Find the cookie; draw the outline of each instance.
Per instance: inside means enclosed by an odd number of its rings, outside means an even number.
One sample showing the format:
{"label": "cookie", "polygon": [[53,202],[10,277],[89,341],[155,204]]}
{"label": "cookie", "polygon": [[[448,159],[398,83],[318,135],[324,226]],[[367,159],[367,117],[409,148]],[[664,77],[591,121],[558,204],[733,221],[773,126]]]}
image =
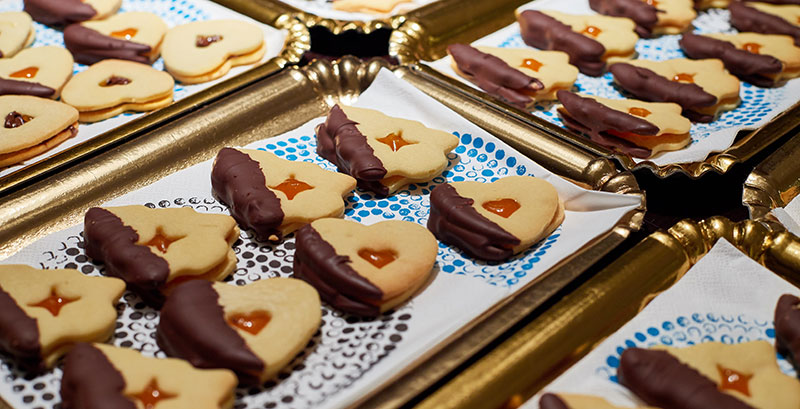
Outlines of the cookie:
{"label": "cookie", "polygon": [[5,95],[0,97],[0,120],[3,124],[0,128],[0,167],[6,167],[36,156],[49,150],[78,133],[78,111],[68,105],[48,99],[21,95]]}
{"label": "cookie", "polygon": [[64,29],[64,40],[66,48],[74,55],[76,61],[83,64],[90,65],[105,59],[115,59],[128,60],[145,64],[152,64],[160,54],[161,43],[167,30],[166,24],[157,15],[147,12],[127,12],[114,15],[104,20],[91,21],[70,25]]}
{"label": "cookie", "polygon": [[58,99],[64,84],[71,78],[73,71],[73,58],[70,52],[60,47],[52,46],[45,46],[25,49],[11,58],[0,59],[0,95],[30,95],[45,98]]}
{"label": "cookie", "polygon": [[87,20],[102,19],[106,18],[116,13],[122,4],[122,0],[24,0],[24,11],[30,14],[33,20],[46,25],[58,27]]}
{"label": "cookie", "polygon": [[106,341],[113,334],[117,317],[116,304],[126,287],[120,279],[87,276],[74,269],[58,269],[42,270],[23,265],[0,265],[0,348],[15,357],[22,366],[36,371],[54,366],[57,360],[78,342]]}
{"label": "cookie", "polygon": [[323,300],[334,308],[347,313],[370,317],[374,317],[403,303],[419,290],[431,275],[438,248],[437,241],[429,231],[416,223],[396,220],[384,221],[368,226],[347,220],[326,218],[314,221],[298,230],[296,237],[296,250],[294,258],[294,276],[306,281],[316,288]]}
{"label": "cookie", "polygon": [[[561,393],[557,394],[550,393],[546,393],[541,396],[539,403],[539,409],[630,409],[627,407],[617,406],[611,404],[603,398],[585,395],[565,394]],[[658,409],[649,407],[636,407],[639,409]]]}
{"label": "cookie", "polygon": [[586,135],[599,144],[638,158],[648,158],[660,152],[680,149],[689,144],[690,140],[691,121],[681,115],[682,107],[673,103],[654,103],[630,99],[614,100],[592,96],[575,94],[567,91],[559,91],[557,95],[562,105],[557,111],[568,128]]}
{"label": "cookie", "polygon": [[404,3],[412,3],[412,0],[334,0],[332,4],[333,9],[347,12],[351,12],[373,14],[383,14],[390,13],[397,6]]}
{"label": "cookie", "polygon": [[775,324],[775,330],[776,348],[780,354],[784,355],[796,368],[800,368],[800,298],[789,294],[781,295],[776,307],[774,320]]}
{"label": "cookie", "polygon": [[502,261],[522,251],[551,234],[564,220],[564,208],[555,188],[549,182],[530,176],[509,176],[490,183],[466,181],[440,184],[431,193],[431,208],[427,226],[440,242],[454,245],[473,257],[491,261]]}
{"label": "cookie", "polygon": [[601,76],[607,63],[631,59],[636,56],[635,45],[639,38],[635,31],[636,23],[626,18],[597,15],[574,15],[551,11],[526,10],[518,15],[522,38],[527,45],[544,50],[554,50],[566,52],[570,57],[569,62],[585,74],[591,76]]}
{"label": "cookie", "polygon": [[636,24],[636,33],[643,38],[649,38],[655,35],[670,34],[676,34],[686,31],[690,26],[697,14],[692,0],[589,0],[590,7],[602,15],[631,18]]}
{"label": "cookie", "polygon": [[207,82],[224,76],[232,67],[259,62],[266,51],[263,30],[254,24],[238,20],[210,20],[189,23],[175,27],[169,30],[164,38],[161,51],[166,70],[178,81],[188,84]]}
{"label": "cookie", "polygon": [[95,122],[116,116],[126,111],[143,112],[150,111],[170,105],[173,100],[174,80],[170,75],[144,64],[122,60],[111,59],[102,61],[75,75],[64,87],[61,100],[79,110],[81,122]]}
{"label": "cookie", "polygon": [[179,285],[167,300],[161,312],[156,338],[160,347],[169,355],[185,359],[197,368],[225,368],[234,371],[242,383],[259,384],[273,378],[304,349],[318,329],[321,321],[321,306],[319,296],[314,288],[300,280],[289,278],[270,278],[241,286],[195,281]]}
{"label": "cookie", "polygon": [[688,33],[683,35],[679,43],[685,54],[692,59],[715,58],[722,60],[728,70],[742,80],[761,87],[771,87],[780,85],[783,81],[800,76],[800,47],[794,46],[793,38],[788,36],[752,33],[699,35]]}
{"label": "cookie", "polygon": [[23,12],[15,12],[4,12],[0,13],[0,58],[5,58],[12,57],[24,48],[32,44],[35,39],[35,29],[34,29],[31,16],[27,13]]}
{"label": "cookie", "polygon": [[706,10],[710,8],[727,8],[731,2],[731,0],[693,0],[695,10]]}
{"label": "cookie", "polygon": [[741,32],[754,32],[768,34],[777,34],[788,35],[792,37],[796,46],[800,46],[800,2],[796,5],[775,5],[766,3],[754,2],[747,3],[736,1],[729,6],[731,24]]}
{"label": "cookie", "polygon": [[341,105],[335,105],[329,113],[325,122],[316,127],[317,153],[337,166],[341,172],[351,175],[357,180],[359,187],[373,192],[380,196],[386,196],[411,183],[419,183],[428,181],[441,174],[448,164],[447,153],[458,146],[459,140],[455,135],[442,131],[428,128],[418,121],[391,117],[375,110]]}
{"label": "cookie", "polygon": [[128,287],[152,306],[158,307],[163,301],[163,295],[182,282],[197,279],[213,281],[223,279],[232,272],[236,264],[236,256],[231,246],[239,238],[239,230],[234,220],[226,215],[199,213],[190,208],[151,209],[144,206],[127,206],[89,209],[85,215],[84,226],[85,249],[87,255],[97,261],[105,263],[105,274],[121,278],[127,283]]}
{"label": "cookie", "polygon": [[556,99],[555,94],[559,89],[570,89],[577,79],[578,69],[569,63],[569,57],[566,53],[558,51],[542,51],[526,49],[486,47],[473,47],[462,44],[449,45],[447,51],[451,58],[451,66],[456,73],[474,83],[490,94],[522,108],[530,107],[539,101]]}
{"label": "cookie", "polygon": [[679,104],[683,109],[682,115],[696,122],[710,123],[720,112],[736,108],[741,101],[739,95],[740,81],[726,70],[721,60],[715,59],[691,60],[682,58],[660,61],[643,60],[639,59],[612,65],[609,70],[614,76],[615,82],[636,97],[646,101],[657,102],[671,102]]}
{"label": "cookie", "polygon": [[775,351],[767,341],[753,341],[737,344],[725,344],[717,342],[707,342],[683,348],[665,347],[659,346],[654,349],[629,348],[622,353],[617,374],[620,384],[626,387],[648,404],[664,409],[700,409],[717,408],[748,409],[787,409],[800,407],[800,381],[782,373],[775,358]]}
{"label": "cookie", "polygon": [[[800,0],[757,0],[757,2],[783,5],[792,4],[796,5],[800,5]],[[752,2],[755,0],[742,0],[745,2],[750,3],[748,2]]]}
{"label": "cookie", "polygon": [[280,241],[285,236],[316,219],[327,217],[340,217],[344,211],[344,199],[356,186],[356,180],[347,175],[328,171],[313,163],[284,160],[269,152],[245,149],[223,148],[217,155],[211,174],[212,190],[221,201],[229,206],[232,215],[242,227],[252,229],[260,240]]}
{"label": "cookie", "polygon": [[64,409],[155,409],[165,408],[228,409],[233,407],[235,397],[236,377],[229,370],[203,370],[194,368],[183,360],[146,357],[136,350],[100,344],[83,343],[76,346],[65,358],[60,392],[62,401],[60,407]]}

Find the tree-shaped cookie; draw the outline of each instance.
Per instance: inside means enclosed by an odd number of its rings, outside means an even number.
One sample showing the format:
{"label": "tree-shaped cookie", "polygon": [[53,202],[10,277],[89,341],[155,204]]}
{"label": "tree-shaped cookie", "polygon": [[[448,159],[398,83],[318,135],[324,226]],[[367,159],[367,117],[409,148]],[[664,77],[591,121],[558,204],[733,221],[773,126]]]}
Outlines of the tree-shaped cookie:
{"label": "tree-shaped cookie", "polygon": [[12,57],[24,48],[32,44],[35,39],[35,30],[32,23],[32,19],[30,15],[24,12],[19,12],[13,11],[11,12],[4,12],[0,13],[0,58],[5,58]]}
{"label": "tree-shaped cookie", "polygon": [[308,282],[318,290],[323,300],[333,307],[342,311],[363,316],[376,316],[402,303],[412,296],[429,278],[437,255],[437,242],[431,233],[418,224],[405,221],[386,221],[367,226],[351,221],[339,219],[321,219],[305,226],[297,232],[296,249],[294,260],[294,275]]}
{"label": "tree-shaped cookie", "polygon": [[52,46],[44,46],[25,49],[11,58],[0,59],[0,95],[29,95],[46,98],[58,98],[64,85],[73,74],[73,58],[70,52],[60,47]]}
{"label": "tree-shaped cookie", "polygon": [[113,333],[117,316],[116,304],[125,287],[124,283],[116,278],[90,277],[72,269],[40,270],[24,265],[0,265],[0,348],[16,358],[21,365],[32,370],[40,370],[51,366],[77,342],[101,342],[110,338]]}
{"label": "tree-shaped cookie", "polygon": [[185,359],[197,368],[226,368],[234,371],[243,383],[262,383],[274,377],[303,350],[320,325],[321,319],[321,306],[319,296],[311,286],[299,280],[291,278],[274,278],[262,280],[242,286],[195,281],[179,285],[167,300],[162,310],[156,337],[159,345],[169,355]]}
{"label": "tree-shaped cookie", "polygon": [[325,217],[340,217],[344,210],[343,197],[349,195],[357,183],[352,177],[324,169],[312,163],[284,160],[269,152],[245,149],[223,148],[218,154],[214,163],[211,177],[213,193],[223,202],[229,205],[231,213],[241,226],[252,229],[261,240],[279,241],[286,235],[314,220]]}
{"label": "tree-shaped cookie", "polygon": [[[541,396],[539,403],[539,409],[629,409],[631,408],[613,405],[604,399],[599,397],[584,395],[557,393],[559,394],[546,393]],[[658,409],[650,407],[637,407],[637,409]]]}
{"label": "tree-shaped cookie", "polygon": [[650,0],[646,1],[636,0],[589,0],[589,4],[592,9],[604,15],[629,18],[636,23],[636,32],[643,38],[648,38],[654,35],[669,34],[678,34],[687,30],[697,15],[692,0]]}
{"label": "tree-shaped cookie", "polygon": [[100,344],[80,343],[65,358],[61,388],[62,409],[159,409],[163,408],[232,409],[235,397],[236,377],[230,371],[221,369],[207,370],[196,369],[183,360],[169,358],[165,359],[145,357],[136,350]]}
{"label": "tree-shaped cookie", "polygon": [[115,59],[128,60],[145,64],[150,64],[158,58],[162,41],[167,29],[166,24],[155,14],[147,12],[126,12],[113,15],[105,20],[89,21],[70,25],[64,29],[64,40],[66,48],[73,54],[77,62],[89,65],[105,59]]}
{"label": "tree-shaped cookie", "polygon": [[68,105],[47,99],[24,95],[5,95],[0,97],[0,167],[10,166],[40,154],[75,136],[78,132],[78,110]]}
{"label": "tree-shaped cookie", "polygon": [[128,206],[101,208],[97,207],[89,209],[85,215],[84,228],[85,247],[87,255],[98,261],[105,263],[105,273],[123,279],[131,290],[135,292],[150,304],[157,307],[163,300],[163,294],[178,284],[187,280],[200,279],[212,281],[223,279],[232,272],[236,264],[236,257],[231,246],[238,238],[239,230],[234,220],[226,215],[199,213],[189,208],[150,209],[144,206]]}
{"label": "tree-shaped cookie", "polygon": [[411,183],[426,182],[441,174],[448,164],[447,153],[458,146],[458,138],[450,133],[429,128],[417,121],[391,117],[375,110],[341,105],[335,105],[329,113],[325,122],[316,128],[317,152],[324,158],[337,165],[340,171],[354,177],[358,182],[358,186],[382,196],[386,196]]}

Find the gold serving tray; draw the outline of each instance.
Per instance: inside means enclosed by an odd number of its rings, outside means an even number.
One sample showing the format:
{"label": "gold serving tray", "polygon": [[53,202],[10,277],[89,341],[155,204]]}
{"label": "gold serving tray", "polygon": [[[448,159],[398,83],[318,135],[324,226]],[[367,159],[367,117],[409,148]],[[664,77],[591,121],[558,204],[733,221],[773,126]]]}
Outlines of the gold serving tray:
{"label": "gold serving tray", "polygon": [[780,224],[768,214],[773,209],[786,206],[789,202],[800,194],[800,142],[800,135],[795,130],[795,135],[781,147],[759,164],[755,168],[746,179],[743,191],[743,204],[748,208],[751,219],[758,220],[768,223],[776,230]]}
{"label": "gold serving tray", "polygon": [[[353,57],[346,57],[336,63],[317,61],[304,68],[288,68],[160,127],[10,195],[0,209],[0,257],[7,257],[39,238],[80,222],[86,209],[154,182],[177,171],[213,157],[221,147],[243,145],[283,133],[327,113],[333,102],[353,102],[387,63],[378,59],[365,63]],[[562,261],[536,280],[450,337],[369,396],[368,406],[383,404],[395,406],[407,402],[440,379],[577,277],[641,226],[644,210],[644,205],[628,214],[610,231],[595,239],[569,258]],[[581,150],[563,141],[545,137],[516,120],[483,108],[480,102],[464,98],[442,85],[403,67],[393,67],[396,74],[473,122],[485,128],[548,169],[590,189],[642,196],[631,172],[619,172],[610,161]]]}
{"label": "gold serving tray", "polygon": [[653,233],[603,270],[516,333],[498,347],[461,373],[421,403],[418,408],[498,408],[512,396],[529,398],[633,317],[656,295],[671,286],[708,252],[719,238],[725,238],[750,257],[794,284],[800,286],[800,239],[788,232],[773,232],[764,224],[753,221],[734,223],[722,217],[713,217],[698,223],[690,220],[681,221],[667,231]]}
{"label": "gold serving tray", "polygon": [[[73,147],[43,159],[34,159],[32,164],[0,178],[0,201],[4,200],[9,193],[88,157],[125,141],[136,137],[176,118],[215,101],[224,96],[253,82],[266,77],[279,71],[289,64],[296,64],[310,47],[310,38],[307,27],[298,22],[294,15],[274,13],[241,6],[251,1],[239,1],[221,0],[216,2],[264,23],[289,32],[280,55],[261,65],[174,103],[168,106],[131,121]],[[239,7],[233,8],[227,3],[237,3]]]}

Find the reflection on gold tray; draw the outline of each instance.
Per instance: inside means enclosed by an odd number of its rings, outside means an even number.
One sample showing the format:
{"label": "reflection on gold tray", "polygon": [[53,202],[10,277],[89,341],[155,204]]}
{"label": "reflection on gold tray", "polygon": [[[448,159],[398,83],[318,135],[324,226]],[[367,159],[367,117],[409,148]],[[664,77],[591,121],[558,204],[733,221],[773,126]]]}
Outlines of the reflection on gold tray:
{"label": "reflection on gold tray", "polygon": [[419,408],[496,408],[514,394],[528,398],[547,384],[634,316],[655,296],[672,285],[709,251],[719,238],[725,238],[750,257],[794,284],[800,286],[800,239],[786,232],[772,232],[766,225],[753,221],[734,223],[722,217],[713,217],[700,223],[685,219],[666,231],[660,231],[652,234],[488,354],[460,374],[420,404]]}
{"label": "reflection on gold tray", "polygon": [[758,220],[768,223],[775,229],[779,228],[780,224],[775,222],[773,218],[768,217],[771,210],[785,206],[800,194],[800,142],[800,135],[796,135],[759,164],[754,169],[745,181],[743,193],[743,203],[749,210],[751,219]]}
{"label": "reflection on gold tray", "polygon": [[[290,68],[264,79],[126,143],[76,165],[46,180],[11,194],[6,202],[0,205],[0,256],[6,257],[44,236],[80,222],[86,209],[156,181],[179,170],[213,157],[222,146],[243,145],[288,131],[325,114],[334,101],[352,102],[371,82],[385,62],[379,59],[366,63],[347,56],[336,64],[318,60],[305,68]],[[561,289],[641,226],[644,210],[643,205],[622,218],[612,230],[596,238],[568,259],[562,261],[540,277],[453,335],[385,384],[371,395],[370,405],[406,402],[436,382]],[[520,123],[495,112],[480,109],[480,103],[459,96],[437,82],[432,82],[406,68],[393,68],[396,74],[473,122],[485,128],[546,168],[590,189],[641,196],[637,183],[630,172],[618,172],[610,161],[580,150],[563,141],[546,138]]]}

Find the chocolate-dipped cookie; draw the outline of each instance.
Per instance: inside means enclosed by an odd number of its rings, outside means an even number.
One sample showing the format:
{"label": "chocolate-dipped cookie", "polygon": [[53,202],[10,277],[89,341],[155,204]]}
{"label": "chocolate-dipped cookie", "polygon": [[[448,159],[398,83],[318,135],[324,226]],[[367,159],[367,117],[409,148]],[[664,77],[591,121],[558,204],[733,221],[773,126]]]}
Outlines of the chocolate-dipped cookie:
{"label": "chocolate-dipped cookie", "polygon": [[659,0],[655,1],[629,0],[589,0],[590,7],[599,13],[605,15],[631,18],[636,24],[636,33],[643,38],[648,38],[654,35],[669,34],[676,34],[686,31],[690,26],[697,14],[694,9],[694,4],[692,0]]}
{"label": "chocolate-dipped cookie", "polygon": [[93,19],[103,19],[112,15],[118,11],[122,3],[122,0],[24,0],[24,11],[31,15],[33,20],[46,25],[58,27]]}
{"label": "chocolate-dipped cookie", "polygon": [[800,298],[789,294],[785,294],[780,297],[776,307],[774,320],[775,324],[775,329],[776,349],[790,361],[796,368],[800,368]]}
{"label": "chocolate-dipped cookie", "polygon": [[762,3],[776,4],[783,5],[791,4],[796,5],[800,5],[800,0],[741,0],[744,2],[752,2],[756,1]]}
{"label": "chocolate-dipped cookie", "polygon": [[745,2],[734,1],[729,7],[731,24],[741,32],[754,32],[768,34],[779,34],[791,36],[794,40],[795,45],[800,46],[800,4],[775,5],[767,3],[755,2],[743,3]]}
{"label": "chocolate-dipped cookie", "polygon": [[41,154],[49,150],[68,139],[75,136],[78,132],[78,111],[66,104],[48,99],[24,95],[2,95],[0,99],[0,167],[10,166]]}
{"label": "chocolate-dipped cookie", "polygon": [[30,95],[38,97],[56,99],[60,96],[62,88],[72,75],[74,62],[70,52],[60,47],[52,46],[43,46],[23,50],[13,57],[0,59],[0,95]]}
{"label": "chocolate-dipped cookie", "polygon": [[440,174],[448,164],[447,153],[458,146],[458,138],[447,132],[429,128],[417,121],[391,117],[375,110],[341,105],[335,105],[330,111],[325,122],[316,127],[317,153],[337,166],[340,171],[354,177],[362,189],[370,190],[380,196],[386,196],[411,183],[427,182]]}
{"label": "chocolate-dipped cookie", "polygon": [[393,308],[409,299],[429,278],[437,255],[437,242],[433,235],[423,227],[415,223],[404,221],[386,221],[367,226],[352,221],[337,219],[319,219],[301,228],[296,235],[296,250],[294,258],[294,276],[304,280],[316,288],[323,300],[334,308],[351,314],[373,317]]}
{"label": "chocolate-dipped cookie", "polygon": [[30,15],[24,12],[19,12],[13,11],[11,12],[4,12],[0,13],[0,58],[7,58],[12,57],[20,51],[34,42],[35,38],[35,30],[32,23],[32,19]]}
{"label": "chocolate-dipped cookie", "polygon": [[727,8],[731,2],[731,0],[693,0],[695,10],[706,10],[712,8]]}
{"label": "chocolate-dipped cookie", "polygon": [[128,60],[144,64],[150,64],[158,58],[162,40],[167,30],[167,26],[157,15],[147,12],[127,12],[114,15],[106,19],[73,24],[64,29],[64,40],[66,48],[74,55],[76,61],[80,63],[90,65],[102,60],[111,59]]}
{"label": "chocolate-dipped cookie", "polygon": [[[539,409],[630,409],[627,407],[617,406],[611,404],[603,398],[592,396],[560,393],[556,394],[550,393],[545,393],[540,397],[539,404]],[[637,407],[637,409],[658,409],[649,407]]]}
{"label": "chocolate-dipped cookie", "polygon": [[273,278],[262,280],[242,286],[201,281],[195,281],[179,285],[168,298],[161,312],[156,338],[160,347],[169,355],[185,359],[197,368],[225,368],[234,371],[242,383],[257,384],[273,378],[303,350],[320,325],[321,319],[321,306],[319,296],[313,287],[300,280],[289,278]]}
{"label": "chocolate-dipped cookie", "polygon": [[431,194],[431,209],[427,227],[443,243],[452,244],[473,257],[484,260],[501,261],[523,251],[550,234],[561,224],[564,218],[564,208],[554,187],[544,180],[528,176],[509,176],[491,183],[467,182],[446,183],[436,187]]}

